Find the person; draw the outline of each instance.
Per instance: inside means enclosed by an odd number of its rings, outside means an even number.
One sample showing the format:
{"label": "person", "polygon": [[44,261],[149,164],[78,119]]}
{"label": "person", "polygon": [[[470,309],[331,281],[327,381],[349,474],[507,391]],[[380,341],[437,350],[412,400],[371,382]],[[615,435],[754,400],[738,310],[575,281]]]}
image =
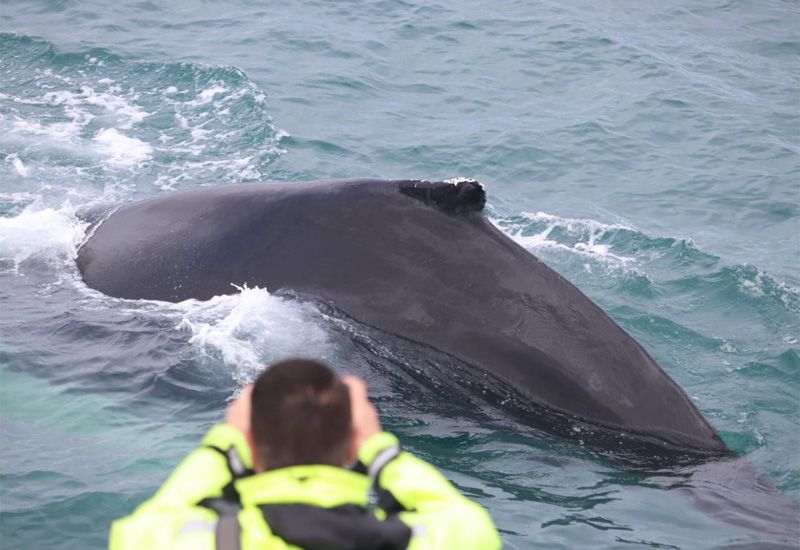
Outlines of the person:
{"label": "person", "polygon": [[[326,365],[309,359],[291,359],[269,366],[252,385],[245,388],[227,410],[224,423],[212,427],[196,450],[189,454],[151,499],[139,506],[132,515],[113,522],[108,545],[111,550],[150,549],[268,550],[273,549],[431,550],[435,549],[492,550],[502,545],[488,512],[459,493],[449,481],[432,466],[401,448],[395,435],[382,431],[377,411],[369,401],[364,381],[352,376],[339,377]],[[370,506],[370,488],[374,489],[374,505]]]}

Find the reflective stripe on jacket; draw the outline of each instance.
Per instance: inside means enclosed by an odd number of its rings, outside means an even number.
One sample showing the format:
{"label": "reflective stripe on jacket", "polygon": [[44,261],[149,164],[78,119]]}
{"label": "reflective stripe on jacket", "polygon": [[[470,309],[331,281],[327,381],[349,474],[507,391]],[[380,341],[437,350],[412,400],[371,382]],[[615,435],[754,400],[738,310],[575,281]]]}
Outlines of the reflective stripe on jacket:
{"label": "reflective stripe on jacket", "polygon": [[[465,498],[432,466],[399,448],[397,438],[387,433],[377,434],[364,443],[358,452],[358,463],[353,470],[321,465],[291,467],[253,474],[250,450],[241,432],[227,425],[216,425],[203,439],[202,446],[188,455],[153,497],[137,508],[134,513],[113,523],[109,543],[110,550],[153,549],[245,550],[332,549],[429,550],[438,549],[491,550],[501,547],[498,534],[489,516],[483,508]],[[368,499],[370,486],[377,492],[377,507],[370,509]]]}

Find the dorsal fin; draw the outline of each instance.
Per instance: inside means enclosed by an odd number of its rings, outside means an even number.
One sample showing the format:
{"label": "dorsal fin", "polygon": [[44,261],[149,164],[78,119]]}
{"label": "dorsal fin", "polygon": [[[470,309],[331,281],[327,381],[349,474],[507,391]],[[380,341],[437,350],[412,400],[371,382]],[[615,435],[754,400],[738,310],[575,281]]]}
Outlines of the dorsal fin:
{"label": "dorsal fin", "polygon": [[437,182],[419,181],[403,183],[400,187],[400,192],[446,212],[456,214],[482,210],[486,201],[484,186],[476,180],[463,179],[452,182]]}

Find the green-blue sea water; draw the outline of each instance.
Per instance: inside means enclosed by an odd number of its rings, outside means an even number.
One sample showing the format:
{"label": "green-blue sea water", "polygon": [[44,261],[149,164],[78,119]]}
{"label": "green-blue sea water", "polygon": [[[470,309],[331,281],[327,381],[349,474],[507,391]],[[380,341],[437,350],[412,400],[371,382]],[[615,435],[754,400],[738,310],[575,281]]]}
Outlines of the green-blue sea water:
{"label": "green-blue sea water", "polygon": [[287,355],[312,354],[368,379],[385,425],[399,435],[407,448],[436,464],[459,488],[490,510],[507,548],[699,548],[798,542],[724,522],[662,477],[632,471],[583,448],[580,433],[568,441],[516,424],[499,409],[477,411],[414,375],[414,362],[351,323],[311,305],[255,288],[203,302],[175,304],[111,299],[84,286],[73,260],[86,229],[76,211],[205,185],[359,177],[444,179],[462,176],[480,179],[488,188],[488,215],[497,226],[583,290],[639,341],[684,389],[728,444],[795,501],[800,500],[800,4],[795,1],[682,0],[659,2],[383,0],[199,1],[1,0],[0,5],[0,547],[4,548],[101,548],[112,519],[130,512],[151,493],[222,412],[230,396],[270,361]]}

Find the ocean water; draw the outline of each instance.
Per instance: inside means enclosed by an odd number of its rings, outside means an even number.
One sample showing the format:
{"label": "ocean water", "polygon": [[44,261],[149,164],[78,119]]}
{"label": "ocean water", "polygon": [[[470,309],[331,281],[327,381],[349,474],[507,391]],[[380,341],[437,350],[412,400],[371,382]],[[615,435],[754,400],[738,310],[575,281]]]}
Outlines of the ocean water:
{"label": "ocean water", "polygon": [[[143,501],[220,416],[229,398],[267,362],[289,355],[310,353],[367,378],[385,425],[492,513],[507,548],[709,548],[797,543],[792,537],[728,523],[685,489],[676,472],[631,471],[584,448],[580,433],[566,441],[526,427],[474,396],[451,397],[446,386],[431,385],[418,371],[422,357],[316,304],[250,287],[217,299],[172,304],[111,299],[83,285],[73,259],[87,228],[76,215],[80,209],[209,185],[354,177],[445,179],[460,176],[477,178],[488,187],[488,216],[497,226],[583,290],[639,341],[685,390],[730,446],[790,498],[800,502],[800,5],[794,1],[559,2],[414,0],[105,2],[98,0],[3,0],[0,4],[0,441],[0,547],[5,548],[102,548],[111,522]],[[732,490],[730,507],[748,503],[748,493]]]}

